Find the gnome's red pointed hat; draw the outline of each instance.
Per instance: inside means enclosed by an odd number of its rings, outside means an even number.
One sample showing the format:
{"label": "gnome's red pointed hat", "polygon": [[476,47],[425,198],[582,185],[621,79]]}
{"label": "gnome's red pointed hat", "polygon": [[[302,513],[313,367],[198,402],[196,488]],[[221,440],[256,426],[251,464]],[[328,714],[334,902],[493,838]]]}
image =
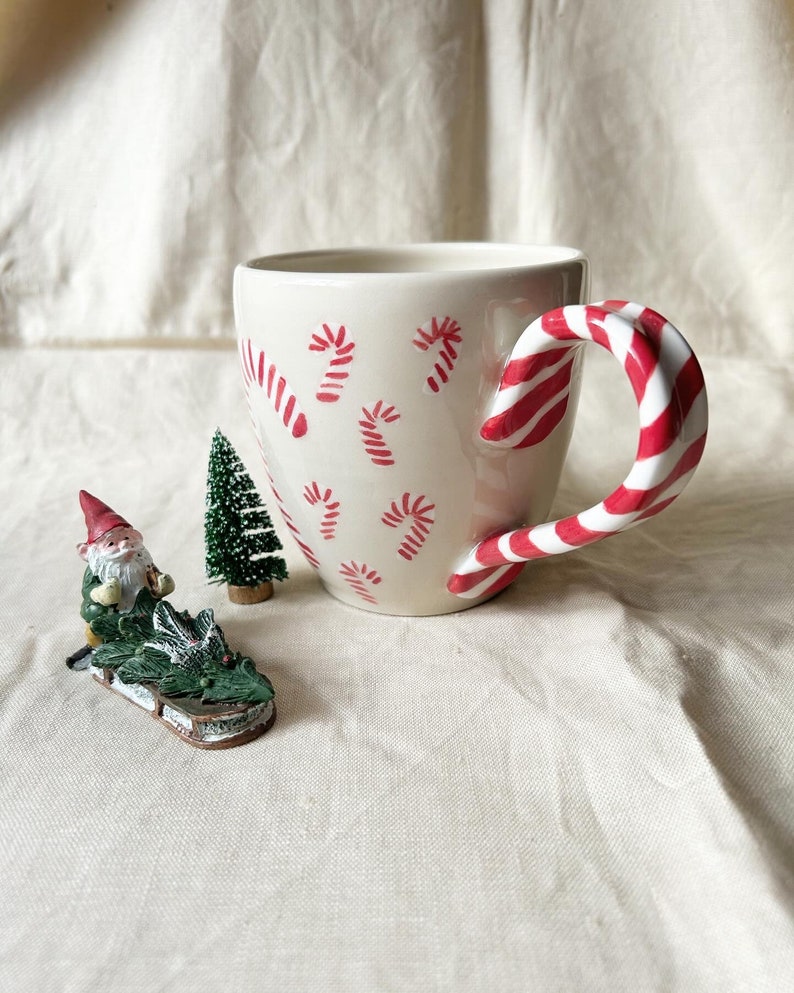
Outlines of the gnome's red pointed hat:
{"label": "gnome's red pointed hat", "polygon": [[84,514],[88,533],[87,544],[92,544],[110,530],[119,526],[132,527],[127,521],[103,502],[85,490],[81,490],[79,494],[79,501]]}

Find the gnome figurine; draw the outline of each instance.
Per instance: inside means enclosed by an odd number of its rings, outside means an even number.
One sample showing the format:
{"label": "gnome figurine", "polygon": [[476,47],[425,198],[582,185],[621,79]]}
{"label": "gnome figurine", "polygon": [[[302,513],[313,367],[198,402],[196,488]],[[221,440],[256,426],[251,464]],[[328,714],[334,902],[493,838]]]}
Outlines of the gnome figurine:
{"label": "gnome figurine", "polygon": [[185,742],[202,749],[228,748],[251,740],[265,732],[275,721],[274,687],[268,678],[257,670],[254,660],[231,648],[209,607],[192,616],[175,608],[166,597],[176,588],[172,577],[157,570],[140,534],[130,523],[93,495],[81,490],[79,497],[87,528],[87,540],[76,547],[87,564],[82,585],[81,615],[86,623],[86,643],[65,661],[69,669],[89,671],[94,680],[147,712]]}
{"label": "gnome figurine", "polygon": [[87,540],[77,546],[78,554],[88,563],[83,577],[81,617],[86,621],[86,640],[89,649],[97,648],[102,639],[92,630],[92,622],[111,611],[127,611],[132,607],[140,590],[146,586],[153,596],[159,599],[171,593],[175,587],[172,577],[159,571],[143,543],[143,536],[123,518],[100,500],[83,489],[78,496],[87,526]]}

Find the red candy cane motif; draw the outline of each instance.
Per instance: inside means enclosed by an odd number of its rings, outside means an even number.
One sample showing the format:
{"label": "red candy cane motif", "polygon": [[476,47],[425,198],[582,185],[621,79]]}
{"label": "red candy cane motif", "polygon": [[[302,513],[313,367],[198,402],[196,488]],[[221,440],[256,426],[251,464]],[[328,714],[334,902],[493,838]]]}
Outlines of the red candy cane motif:
{"label": "red candy cane motif", "polygon": [[447,315],[441,322],[435,317],[418,328],[412,344],[421,351],[427,351],[435,346],[439,346],[438,357],[425,383],[425,392],[438,393],[448,381],[458,357],[457,345],[462,342],[461,330],[459,324]]}
{"label": "red candy cane motif", "polygon": [[374,595],[371,588],[381,583],[382,579],[375,569],[370,569],[366,564],[362,564],[352,561],[340,563],[338,571],[354,592],[363,600],[372,604],[377,604],[377,599]]}
{"label": "red candy cane motif", "polygon": [[250,339],[245,338],[240,341],[240,355],[243,374],[247,391],[254,382],[264,390],[274,409],[285,426],[295,438],[303,437],[307,432],[308,428],[306,416],[302,411],[296,397],[286,380],[263,350],[254,345]]}
{"label": "red candy cane motif", "polygon": [[260,455],[275,499],[286,525],[292,534],[298,546],[312,567],[319,568],[319,562],[311,547],[305,543],[282,498],[269,467],[268,461],[264,450],[258,425],[253,413],[250,397],[250,387],[252,382],[259,382],[258,377],[251,371],[259,366],[252,361],[256,352],[249,339],[244,339],[240,345],[241,359],[245,388],[246,399],[249,415],[257,442]]}
{"label": "red candy cane motif", "polygon": [[408,561],[412,560],[418,553],[426,541],[434,522],[435,505],[423,495],[414,498],[406,491],[398,501],[393,501],[381,519],[382,523],[395,529],[406,520],[410,520],[411,524],[398,548],[398,554]]}
{"label": "red candy cane motif", "polygon": [[354,354],[355,344],[344,325],[323,323],[313,334],[308,349],[315,352],[324,352],[332,348],[333,355],[315,398],[321,402],[337,402],[349,373]]}
{"label": "red candy cane motif", "polygon": [[609,300],[601,305],[564,307],[537,318],[522,335],[504,371],[501,386],[480,434],[485,440],[514,447],[527,447],[545,440],[563,417],[571,366],[566,353],[589,340],[607,349],[620,361],[632,385],[639,411],[640,431],[634,465],[621,486],[599,504],[579,514],[564,519],[507,532],[485,539],[471,552],[447,584],[450,591],[465,598],[490,594],[507,585],[527,561],[569,551],[633,526],[663,510],[683,491],[703,453],[707,428],[707,403],[704,381],[697,360],[680,334],[665,318],[640,304]]}
{"label": "red candy cane motif", "polygon": [[300,532],[285,504],[278,490],[270,470],[260,441],[259,449],[273,494],[286,525],[292,534],[293,538],[310,565],[317,570],[319,566],[319,561],[310,546],[304,541]]}
{"label": "red candy cane motif", "polygon": [[312,506],[320,503],[324,508],[324,512],[320,526],[320,532],[324,540],[334,540],[340,512],[340,503],[334,499],[333,491],[329,488],[322,489],[317,482],[313,481],[305,486],[304,495],[305,500]]}
{"label": "red candy cane motif", "polygon": [[362,407],[362,414],[359,424],[362,441],[373,464],[380,466],[389,466],[394,465],[394,458],[392,453],[377,426],[378,420],[388,425],[400,419],[400,414],[393,405],[387,405],[383,400],[379,400],[374,405]]}

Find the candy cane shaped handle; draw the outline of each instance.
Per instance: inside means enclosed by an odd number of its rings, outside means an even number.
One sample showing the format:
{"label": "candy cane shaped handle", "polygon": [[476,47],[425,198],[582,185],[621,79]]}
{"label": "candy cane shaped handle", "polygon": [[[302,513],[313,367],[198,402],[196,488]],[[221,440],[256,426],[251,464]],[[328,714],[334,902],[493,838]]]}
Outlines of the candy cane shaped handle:
{"label": "candy cane shaped handle", "polygon": [[533,322],[522,334],[505,367],[499,389],[481,429],[481,438],[502,447],[525,448],[542,443],[561,422],[566,412],[574,350],[589,341],[609,350],[624,368],[638,404],[640,428],[635,462],[623,483],[602,502],[572,517],[496,534],[480,542],[460,564],[448,582],[448,590],[466,599],[493,594],[511,581],[526,561],[575,550],[633,526],[659,513],[683,491],[701,458],[705,444],[708,418],[705,384],[697,360],[681,334],[661,315],[639,304],[623,301],[606,301],[600,304],[569,306],[549,312]]}

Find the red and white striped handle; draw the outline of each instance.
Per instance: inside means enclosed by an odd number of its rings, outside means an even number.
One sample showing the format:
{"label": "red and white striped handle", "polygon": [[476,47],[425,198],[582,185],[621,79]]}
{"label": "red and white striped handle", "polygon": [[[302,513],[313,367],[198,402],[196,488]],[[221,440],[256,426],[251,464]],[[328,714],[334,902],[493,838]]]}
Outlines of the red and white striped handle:
{"label": "red and white striped handle", "polygon": [[638,405],[640,428],[635,462],[623,483],[601,503],[568,518],[496,534],[478,543],[449,579],[448,590],[464,599],[491,595],[512,581],[527,561],[577,549],[635,525],[663,510],[682,492],[702,456],[707,432],[707,403],[705,386],[699,364],[684,338],[664,317],[639,304],[622,301],[607,301],[594,305],[566,306],[541,316],[526,329],[513,350],[481,431],[481,438],[494,444],[518,449],[541,444],[562,421],[567,408],[574,349],[589,341],[608,349],[622,365],[630,381]]}

